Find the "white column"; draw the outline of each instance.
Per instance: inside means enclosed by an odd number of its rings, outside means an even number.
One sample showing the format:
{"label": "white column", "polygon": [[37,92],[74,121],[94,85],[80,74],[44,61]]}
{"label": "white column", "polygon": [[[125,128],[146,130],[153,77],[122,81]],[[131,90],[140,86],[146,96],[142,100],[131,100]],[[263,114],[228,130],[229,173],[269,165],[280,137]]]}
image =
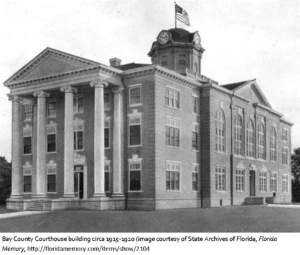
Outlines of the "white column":
{"label": "white column", "polygon": [[112,196],[117,197],[124,196],[122,189],[122,167],[121,146],[122,146],[121,141],[121,137],[122,117],[121,113],[122,97],[122,92],[123,88],[119,87],[120,88],[113,89],[114,97],[114,108],[113,129],[113,192]]}
{"label": "white column", "polygon": [[20,143],[21,145],[20,136],[20,98],[17,96],[9,96],[9,100],[13,101],[12,102],[12,185],[12,189],[10,198],[21,198],[21,177],[22,175],[20,157]]}
{"label": "white column", "polygon": [[46,98],[50,95],[44,91],[40,91],[33,94],[37,97],[37,151],[36,174],[36,194],[32,197],[46,197],[46,185],[47,181],[46,168]]}
{"label": "white column", "polygon": [[74,189],[74,145],[73,110],[73,93],[78,90],[70,86],[61,87],[61,91],[65,93],[65,105],[64,128],[64,194],[63,198],[75,198]]}
{"label": "white column", "polygon": [[104,86],[108,85],[107,83],[100,80],[95,80],[97,81],[92,81],[90,85],[95,88],[95,98],[94,103],[95,107],[94,112],[94,193],[93,197],[101,197],[105,196],[104,168],[105,162],[104,163],[105,158],[104,141],[104,98],[103,94]]}

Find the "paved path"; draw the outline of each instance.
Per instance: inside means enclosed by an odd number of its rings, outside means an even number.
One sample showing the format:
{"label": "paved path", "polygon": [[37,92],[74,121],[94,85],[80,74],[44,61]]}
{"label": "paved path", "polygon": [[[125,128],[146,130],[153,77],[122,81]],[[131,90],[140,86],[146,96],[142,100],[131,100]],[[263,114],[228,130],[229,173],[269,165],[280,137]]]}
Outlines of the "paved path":
{"label": "paved path", "polygon": [[39,214],[50,213],[49,211],[23,211],[19,212],[9,213],[0,214],[0,219],[14,218],[19,217],[33,215]]}
{"label": "paved path", "polygon": [[295,205],[297,204],[294,205],[290,204],[267,204],[267,206],[272,207],[277,207],[292,208],[299,208],[300,210],[300,205],[299,204]]}

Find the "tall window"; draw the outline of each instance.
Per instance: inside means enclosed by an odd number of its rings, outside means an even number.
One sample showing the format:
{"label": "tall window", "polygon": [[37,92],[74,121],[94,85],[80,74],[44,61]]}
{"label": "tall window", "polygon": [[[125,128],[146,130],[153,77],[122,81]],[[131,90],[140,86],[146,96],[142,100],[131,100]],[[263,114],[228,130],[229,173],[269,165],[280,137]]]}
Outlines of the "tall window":
{"label": "tall window", "polygon": [[30,125],[29,127],[28,123],[24,128],[23,126],[23,150],[24,154],[31,154],[32,152],[32,129]]}
{"label": "tall window", "polygon": [[56,192],[56,164],[50,164],[48,165],[47,166],[47,192]]}
{"label": "tall window", "polygon": [[47,128],[47,152],[55,152],[56,150],[56,125],[48,125]]}
{"label": "tall window", "polygon": [[241,169],[236,169],[236,191],[242,192],[243,191],[244,191],[245,184],[245,180],[244,173],[245,171]]}
{"label": "tall window", "polygon": [[32,191],[32,166],[28,163],[30,162],[26,162],[25,166],[24,164],[23,167],[23,192],[26,193],[31,193]]}
{"label": "tall window", "polygon": [[24,105],[23,108],[23,112],[24,120],[32,120],[32,113],[33,115],[32,110],[32,105]]}
{"label": "tall window", "polygon": [[198,191],[199,189],[199,165],[197,164],[193,164],[192,175],[192,190],[194,191]]}
{"label": "tall window", "polygon": [[110,102],[109,93],[104,93],[104,107],[105,109],[109,109],[110,107]]}
{"label": "tall window", "polygon": [[130,105],[140,104],[141,102],[141,88],[140,86],[138,87],[134,87],[129,89],[129,94],[130,98],[129,99]]}
{"label": "tall window", "polygon": [[166,190],[180,190],[180,163],[171,162],[167,162],[166,165]]}
{"label": "tall window", "polygon": [[105,164],[105,169],[104,167],[105,173],[105,192],[109,192],[110,190],[110,164]]}
{"label": "tall window", "polygon": [[178,147],[180,146],[179,140],[179,132],[180,122],[178,119],[170,118],[172,117],[167,117],[166,120],[166,144],[167,146]]}
{"label": "tall window", "polygon": [[74,148],[75,152],[77,150],[83,150],[83,122],[81,121],[77,122],[76,122],[74,126]]}
{"label": "tall window", "polygon": [[288,148],[284,147],[282,149],[282,164],[284,165],[288,165]]}
{"label": "tall window", "polygon": [[287,174],[284,174],[282,177],[282,192],[288,192],[288,179],[289,179]]}
{"label": "tall window", "polygon": [[135,162],[133,163],[129,163],[129,190],[132,191],[140,191],[141,189],[141,163],[139,162]]}
{"label": "tall window", "polygon": [[23,138],[24,140],[24,154],[31,154],[32,152],[32,138],[31,136],[28,136]]}
{"label": "tall window", "polygon": [[104,136],[104,146],[105,148],[109,148],[110,146],[110,138],[109,140],[110,136],[109,137],[110,129],[110,123],[109,121],[105,121]]}
{"label": "tall window", "polygon": [[131,117],[129,120],[129,145],[132,146],[136,146],[141,145],[141,117]]}
{"label": "tall window", "polygon": [[216,125],[215,123],[216,129],[216,151],[225,152],[225,118],[222,110],[218,110],[216,114]]}
{"label": "tall window", "polygon": [[276,158],[277,153],[276,148],[277,144],[276,143],[276,132],[274,127],[273,127],[270,132],[270,159],[271,161],[275,161],[275,163],[277,159]]}
{"label": "tall window", "polygon": [[265,159],[265,129],[263,124],[261,122],[258,127],[258,158],[261,159]]}
{"label": "tall window", "polygon": [[179,91],[174,90],[167,88],[166,89],[165,102],[166,106],[173,108],[179,109],[180,108],[180,104]]}
{"label": "tall window", "polygon": [[276,192],[277,190],[277,173],[273,172],[271,172],[270,175],[270,191],[272,192]]}
{"label": "tall window", "polygon": [[199,98],[196,97],[192,97],[192,102],[193,106],[192,104],[193,109],[193,113],[198,115],[199,113]]}
{"label": "tall window", "polygon": [[73,100],[73,109],[74,113],[82,113],[83,111],[83,98],[81,97],[75,97]]}
{"label": "tall window", "polygon": [[247,156],[250,157],[254,158],[254,126],[252,120],[250,120],[247,127]]}
{"label": "tall window", "polygon": [[225,191],[226,189],[226,168],[222,167],[216,167],[215,178],[216,190],[219,191]]}
{"label": "tall window", "polygon": [[238,115],[237,115],[234,120],[234,154],[238,155],[242,155],[242,120],[240,116]]}
{"label": "tall window", "polygon": [[47,108],[47,117],[56,117],[56,102],[52,101],[51,101],[49,103],[48,101]]}
{"label": "tall window", "polygon": [[282,132],[282,140],[287,142],[288,140],[288,133],[287,129],[284,129],[283,127]]}
{"label": "tall window", "polygon": [[267,172],[263,171],[259,173],[259,188],[260,192],[267,192]]}
{"label": "tall window", "polygon": [[192,149],[195,150],[199,150],[199,141],[197,140],[199,140],[198,136],[199,138],[199,125],[197,124],[193,124],[192,127]]}

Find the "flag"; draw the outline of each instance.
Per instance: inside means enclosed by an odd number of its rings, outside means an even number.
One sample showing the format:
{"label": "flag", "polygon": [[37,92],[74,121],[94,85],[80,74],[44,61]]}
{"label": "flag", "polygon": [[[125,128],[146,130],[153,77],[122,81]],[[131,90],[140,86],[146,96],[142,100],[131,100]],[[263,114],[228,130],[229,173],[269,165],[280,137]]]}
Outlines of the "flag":
{"label": "flag", "polygon": [[180,21],[188,26],[190,26],[188,14],[185,10],[176,4],[175,5],[176,19]]}

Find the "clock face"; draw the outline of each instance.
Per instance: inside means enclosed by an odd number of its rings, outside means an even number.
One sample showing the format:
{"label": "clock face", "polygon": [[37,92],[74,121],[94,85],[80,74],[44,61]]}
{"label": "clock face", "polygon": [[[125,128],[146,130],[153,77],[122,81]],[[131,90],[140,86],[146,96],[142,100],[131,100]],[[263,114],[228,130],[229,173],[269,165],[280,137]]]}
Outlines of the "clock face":
{"label": "clock face", "polygon": [[168,32],[166,31],[162,31],[158,36],[158,42],[161,44],[165,44],[170,40],[170,36]]}
{"label": "clock face", "polygon": [[198,45],[200,44],[200,35],[198,33],[198,32],[194,34],[193,42]]}

